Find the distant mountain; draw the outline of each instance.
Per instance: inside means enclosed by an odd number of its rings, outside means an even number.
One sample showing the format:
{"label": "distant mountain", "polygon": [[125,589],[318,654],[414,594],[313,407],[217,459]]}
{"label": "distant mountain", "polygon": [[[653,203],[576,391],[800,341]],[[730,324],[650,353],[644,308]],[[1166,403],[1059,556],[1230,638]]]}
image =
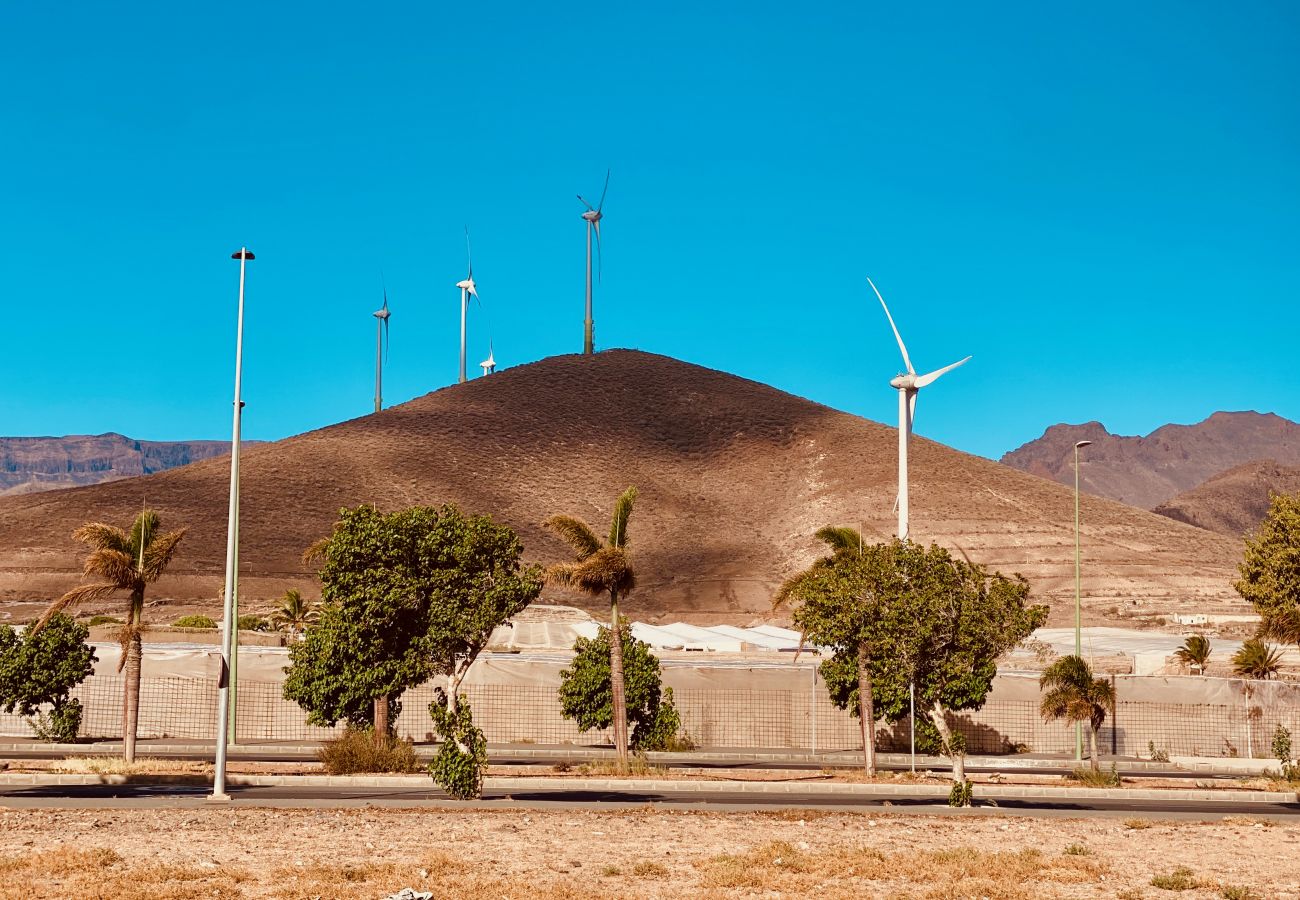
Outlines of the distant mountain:
{"label": "distant mountain", "polygon": [[114,432],[92,436],[76,435],[61,437],[0,437],[0,496],[29,493],[94,484],[158,472],[197,461],[227,454],[229,450],[229,441],[137,441]]}
{"label": "distant mountain", "polygon": [[1076,425],[1060,424],[1049,427],[1042,437],[1002,456],[1002,463],[1068,485],[1073,485],[1073,448],[1076,441],[1089,440],[1094,444],[1081,452],[1080,487],[1085,492],[1149,510],[1225,471],[1252,461],[1269,460],[1284,466],[1300,465],[1300,425],[1277,415],[1252,412],[1218,412],[1196,425],[1165,425],[1145,437],[1111,435],[1099,421]]}
{"label": "distant mountain", "polygon": [[1263,519],[1269,507],[1270,493],[1294,493],[1300,490],[1300,467],[1281,466],[1271,461],[1265,460],[1248,463],[1218,474],[1197,487],[1176,496],[1154,508],[1154,512],[1193,525],[1235,537],[1240,537],[1256,528]]}

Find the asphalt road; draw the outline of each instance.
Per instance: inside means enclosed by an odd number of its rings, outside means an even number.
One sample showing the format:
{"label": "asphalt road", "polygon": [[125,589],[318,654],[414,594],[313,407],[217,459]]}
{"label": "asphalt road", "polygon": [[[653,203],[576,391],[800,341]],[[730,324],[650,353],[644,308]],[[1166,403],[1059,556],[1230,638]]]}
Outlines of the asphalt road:
{"label": "asphalt road", "polygon": [[[562,788],[520,791],[490,790],[480,802],[469,804],[453,801],[438,790],[326,787],[317,786],[269,787],[233,785],[228,789],[235,806],[294,808],[388,807],[392,808],[451,807],[563,809],[624,809],[650,806],[719,811],[777,809],[801,809],[941,814],[1008,814],[1065,817],[1142,815],[1146,817],[1204,820],[1235,814],[1293,822],[1300,814],[1300,803],[1231,803],[1220,801],[1155,800],[1106,800],[999,799],[996,803],[978,800],[974,810],[952,810],[934,796],[902,795],[879,798],[848,795],[719,791],[593,791]],[[0,805],[12,808],[199,808],[212,805],[206,798],[210,788],[198,785],[136,785],[14,786],[0,788]]]}

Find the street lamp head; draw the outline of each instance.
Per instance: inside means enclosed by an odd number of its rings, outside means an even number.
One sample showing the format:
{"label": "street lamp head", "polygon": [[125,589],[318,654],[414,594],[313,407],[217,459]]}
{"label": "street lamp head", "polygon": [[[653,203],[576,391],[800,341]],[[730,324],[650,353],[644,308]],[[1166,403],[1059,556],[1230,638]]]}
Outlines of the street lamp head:
{"label": "street lamp head", "polygon": [[1078,441],[1074,445],[1076,449],[1091,445],[1093,442],[1089,440],[1082,440],[1084,441]]}
{"label": "street lamp head", "polygon": [[238,259],[252,260],[256,258],[253,253],[245,248],[241,248],[241,249],[233,253],[231,257],[233,259],[240,260]]}

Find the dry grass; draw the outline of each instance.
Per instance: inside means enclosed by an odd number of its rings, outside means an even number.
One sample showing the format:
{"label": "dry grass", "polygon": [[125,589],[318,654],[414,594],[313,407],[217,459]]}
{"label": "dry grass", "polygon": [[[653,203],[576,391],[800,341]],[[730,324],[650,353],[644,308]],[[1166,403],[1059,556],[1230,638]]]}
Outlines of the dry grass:
{"label": "dry grass", "polygon": [[868,846],[810,853],[787,842],[774,842],[743,854],[716,856],[699,864],[702,886],[709,889],[743,889],[800,893],[811,892],[830,881],[872,882],[873,893],[923,887],[929,892],[922,896],[951,896],[951,892],[1007,900],[1029,900],[1043,896],[1041,886],[1056,883],[1076,884],[1097,882],[1108,870],[1107,864],[1075,855],[1050,856],[1033,849],[1010,852],[986,852],[968,847],[914,852],[885,853]]}
{"label": "dry grass", "polygon": [[211,764],[203,762],[154,758],[137,758],[131,765],[117,757],[70,757],[50,763],[49,771],[72,774],[124,775],[161,774],[209,774],[212,770]]}

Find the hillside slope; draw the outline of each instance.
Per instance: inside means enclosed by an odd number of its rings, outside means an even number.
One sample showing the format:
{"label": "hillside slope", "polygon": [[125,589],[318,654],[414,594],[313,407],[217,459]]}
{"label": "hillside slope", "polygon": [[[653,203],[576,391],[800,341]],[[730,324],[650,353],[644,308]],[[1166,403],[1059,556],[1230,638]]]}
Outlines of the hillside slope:
{"label": "hillside slope", "polygon": [[1148,510],[1230,468],[1257,460],[1270,460],[1283,465],[1300,465],[1300,425],[1277,415],[1252,412],[1218,412],[1196,425],[1164,425],[1145,437],[1113,435],[1098,421],[1077,425],[1051,425],[1041,437],[1003,455],[1001,462],[1072,487],[1073,483],[1073,447],[1076,441],[1089,440],[1094,444],[1081,452],[1080,480],[1081,490]]}
{"label": "hillside slope", "polygon": [[[566,558],[568,549],[541,525],[553,513],[574,513],[603,528],[615,497],[630,484],[641,490],[632,525],[632,544],[640,585],[628,608],[633,616],[665,614],[713,621],[747,619],[767,611],[776,585],[820,552],[812,532],[825,523],[861,524],[873,540],[893,534],[897,431],[734,376],[638,351],[607,351],[593,357],[559,356],[434,392],[394,408],[277,442],[250,447],[242,454],[242,595],[252,601],[295,585],[315,591],[299,560],[304,547],[329,530],[340,507],[369,502],[384,508],[449,501],[495,516],[519,529],[531,558],[545,562]],[[214,459],[139,479],[45,494],[0,499],[0,598],[51,596],[77,582],[77,548],[68,534],[86,520],[128,521],[146,497],[168,526],[187,525],[191,531],[158,596],[211,598],[216,605],[224,557],[228,462]],[[918,438],[912,456],[913,537],[960,545],[974,558],[1030,577],[1041,596],[1073,596],[1073,492],[1043,479]],[[1217,535],[1104,499],[1084,499],[1085,590],[1096,604],[1137,596],[1173,605],[1231,600],[1228,582],[1238,545]]]}
{"label": "hillside slope", "polygon": [[1300,467],[1282,466],[1266,460],[1248,463],[1218,474],[1192,490],[1177,495],[1153,510],[1158,514],[1239,539],[1259,526],[1268,511],[1271,493],[1294,493],[1300,490]]}

